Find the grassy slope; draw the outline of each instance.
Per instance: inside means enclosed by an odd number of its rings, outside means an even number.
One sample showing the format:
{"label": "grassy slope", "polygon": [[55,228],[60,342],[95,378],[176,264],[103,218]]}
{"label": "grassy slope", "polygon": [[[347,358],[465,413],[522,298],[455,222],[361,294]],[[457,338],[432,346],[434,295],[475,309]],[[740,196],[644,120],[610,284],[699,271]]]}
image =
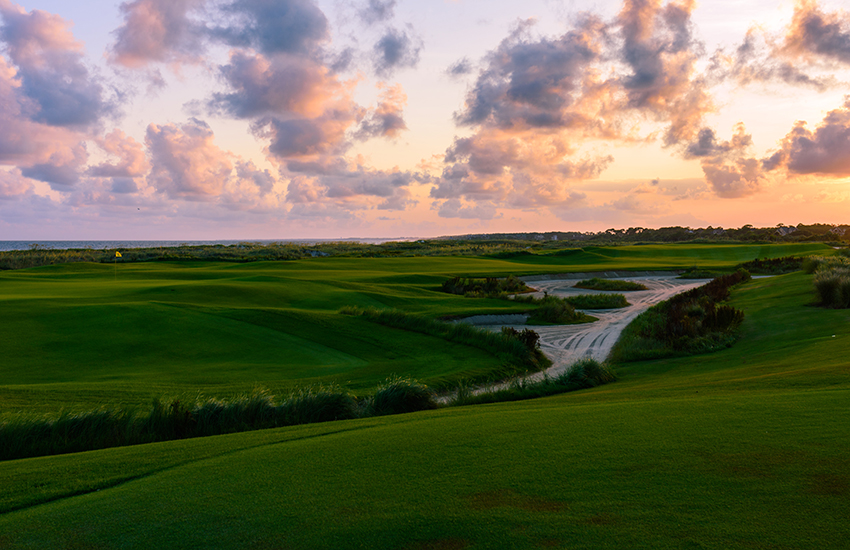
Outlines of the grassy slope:
{"label": "grassy slope", "polygon": [[368,391],[391,373],[409,375],[433,384],[487,372],[499,366],[496,359],[482,351],[337,315],[341,305],[392,307],[431,316],[518,311],[527,306],[494,299],[469,299],[438,292],[439,284],[451,275],[476,276],[609,269],[661,269],[689,266],[698,261],[725,268],[749,258],[831,250],[823,245],[687,245],[592,248],[562,257],[522,257],[512,260],[446,257],[383,259],[331,258],[291,262],[213,263],[71,264],[0,273],[0,343],[5,359],[0,365],[0,413],[18,410],[54,412],[57,408],[86,409],[104,404],[145,404],[154,396],[230,395],[259,385],[280,393],[297,384],[341,383],[355,391]]}
{"label": "grassy slope", "polygon": [[622,381],[597,389],[538,400],[242,434],[0,464],[0,483],[5,489],[0,504],[8,509],[80,492],[102,490],[0,515],[0,546],[21,547],[143,547],[400,548],[836,548],[850,540],[850,437],[850,383],[845,356],[850,343],[850,311],[813,309],[809,277],[797,274],[751,282],[734,293],[735,305],[747,311],[742,340],[729,350],[706,356],[629,365],[621,369]]}

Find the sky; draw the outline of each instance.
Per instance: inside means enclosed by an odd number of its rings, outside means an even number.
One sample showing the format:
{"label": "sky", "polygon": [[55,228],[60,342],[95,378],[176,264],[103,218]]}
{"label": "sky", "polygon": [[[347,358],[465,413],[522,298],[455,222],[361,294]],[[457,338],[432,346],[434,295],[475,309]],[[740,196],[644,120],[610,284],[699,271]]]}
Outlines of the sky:
{"label": "sky", "polygon": [[682,226],[723,227],[850,223],[850,15],[837,0],[750,1],[572,0],[114,0],[0,0],[0,240],[407,238],[473,233],[603,230],[609,228]]}

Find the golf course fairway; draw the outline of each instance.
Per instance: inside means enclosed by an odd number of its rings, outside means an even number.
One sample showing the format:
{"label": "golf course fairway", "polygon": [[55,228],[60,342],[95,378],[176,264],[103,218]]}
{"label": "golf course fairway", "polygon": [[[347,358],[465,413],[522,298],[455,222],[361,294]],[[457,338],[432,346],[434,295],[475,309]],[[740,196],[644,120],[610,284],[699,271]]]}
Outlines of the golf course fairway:
{"label": "golf course fairway", "polygon": [[[843,548],[850,538],[850,311],[815,308],[810,274],[795,273],[750,281],[733,290],[731,304],[746,313],[739,340],[730,348],[708,355],[615,365],[620,380],[604,386],[541,399],[300,426],[20,460],[0,462],[0,548],[307,548],[311,549],[660,548],[766,549]],[[444,258],[392,260],[332,260],[261,264],[119,265],[117,279],[111,266],[85,264],[0,273],[4,318],[2,346],[17,350],[3,366],[5,415],[28,409],[48,413],[50,403],[74,407],[106,403],[108,394],[127,403],[141,403],[155,377],[166,391],[186,391],[203,382],[205,390],[240,391],[255,381],[282,388],[305,381],[342,381],[362,390],[393,371],[392,361],[422,370],[412,376],[437,379],[492,367],[493,357],[467,346],[447,347],[421,335],[363,324],[335,313],[342,305],[393,307],[433,317],[511,310],[510,302],[443,295],[434,290],[445,277],[687,267],[729,268],[762,252],[692,246],[689,258],[674,245],[629,258],[645,247],[590,256],[567,269],[566,256],[547,262],[534,256],[511,260]],[[147,359],[126,351],[133,327],[147,327],[158,318],[155,330],[170,347],[181,343],[180,326],[195,335],[211,330],[210,338],[176,354],[169,368],[156,366],[167,353],[151,351]],[[244,367],[227,350],[252,334],[247,326],[258,327],[253,342],[263,342],[279,331],[278,351],[309,341],[275,372],[271,352],[251,351]],[[123,338],[88,352],[76,343],[83,326]],[[123,352],[127,359],[87,370],[83,365]],[[313,326],[328,326],[340,340],[313,337]],[[42,364],[26,350],[47,339]],[[770,255],[822,252],[821,244],[810,250],[774,250]],[[219,362],[212,364],[203,351],[212,345]],[[164,321],[160,307],[180,317]],[[621,265],[603,258],[620,254]],[[74,367],[62,368],[63,353]]]}

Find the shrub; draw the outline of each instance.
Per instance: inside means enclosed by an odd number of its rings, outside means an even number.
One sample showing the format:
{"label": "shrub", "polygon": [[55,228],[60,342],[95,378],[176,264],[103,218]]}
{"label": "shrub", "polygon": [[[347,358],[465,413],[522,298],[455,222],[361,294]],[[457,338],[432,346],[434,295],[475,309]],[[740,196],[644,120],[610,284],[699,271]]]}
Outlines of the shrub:
{"label": "shrub", "polygon": [[741,268],[734,273],[718,277],[702,286],[677,295],[648,309],[627,326],[612,351],[611,357],[617,361],[631,361],[653,359],[669,356],[708,352],[730,345],[735,338],[736,331],[745,318],[743,312],[721,302],[728,299],[731,287],[751,279],[749,272]]}
{"label": "shrub", "polygon": [[502,327],[501,332],[507,336],[518,339],[527,349],[532,350],[539,349],[539,334],[533,330],[527,328],[519,331],[511,327],[504,326],[506,327]]}
{"label": "shrub", "polygon": [[582,294],[584,295],[571,296],[564,299],[575,308],[586,309],[608,309],[628,307],[630,305],[623,294]]}
{"label": "shrub", "polygon": [[580,319],[581,315],[576,312],[575,308],[564,299],[548,295],[543,298],[535,301],[541,305],[532,312],[528,320],[529,323],[545,323],[560,324],[573,322]]}
{"label": "shrub", "polygon": [[366,414],[376,416],[406,413],[437,408],[433,392],[425,385],[413,379],[395,376],[388,379],[378,387],[374,394],[368,402]]}
{"label": "shrub", "polygon": [[817,272],[814,277],[813,283],[820,302],[822,306],[832,308],[850,308],[850,269],[842,268],[835,268]]}
{"label": "shrub", "polygon": [[516,293],[527,292],[531,290],[522,280],[510,274],[506,279],[498,279],[493,277],[481,278],[467,278],[455,277],[443,282],[440,289],[444,292],[471,297],[500,297],[510,293]]}
{"label": "shrub", "polygon": [[616,380],[616,376],[609,366],[591,358],[586,358],[578,361],[556,379],[556,382],[562,384],[574,384],[584,388],[596,386],[612,382]]}
{"label": "shrub", "polygon": [[606,291],[632,291],[647,290],[647,287],[643,284],[630,281],[595,278],[580,281],[574,285],[577,288]]}

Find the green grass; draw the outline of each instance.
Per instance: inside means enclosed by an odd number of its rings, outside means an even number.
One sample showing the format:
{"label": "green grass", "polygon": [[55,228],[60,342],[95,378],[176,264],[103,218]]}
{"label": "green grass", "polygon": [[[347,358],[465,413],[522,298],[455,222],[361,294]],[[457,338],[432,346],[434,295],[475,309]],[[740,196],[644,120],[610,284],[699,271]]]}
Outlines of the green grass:
{"label": "green grass", "polygon": [[626,307],[630,305],[623,294],[584,294],[580,295],[569,296],[564,298],[569,304],[576,308],[583,309],[613,309]]}
{"label": "green grass", "polygon": [[604,291],[639,291],[649,289],[644,285],[636,282],[610,279],[594,278],[580,281],[573,286],[577,288]]}
{"label": "green grass", "polygon": [[[846,358],[850,343],[850,310],[816,308],[811,276],[797,273],[753,281],[734,289],[731,304],[746,313],[736,345],[712,354],[618,365],[616,383],[546,398],[268,430],[0,463],[0,548],[175,547],[340,548],[637,548],[780,549],[841,548],[850,538],[850,478],[850,380]],[[424,292],[437,266],[423,267],[424,275],[405,272],[392,275],[378,265],[369,277],[338,278],[356,285],[371,278],[375,289],[401,275],[406,293]],[[417,313],[434,315],[459,306],[425,301],[408,308]],[[470,261],[470,272],[485,267]]]}
{"label": "green grass", "polygon": [[455,277],[475,278],[607,269],[669,269],[702,261],[728,266],[756,257],[776,257],[813,252],[828,254],[835,252],[824,244],[797,245],[697,245],[594,247],[566,256],[521,256],[505,259],[467,257],[327,258],[281,262],[223,263],[197,261],[109,264],[77,263],[0,272],[0,344],[5,356],[0,365],[0,416],[19,410],[55,413],[61,408],[79,412],[103,406],[147,405],[153,397],[229,397],[262,386],[279,395],[308,384],[339,384],[361,396],[392,374],[413,377],[435,386],[468,377],[486,377],[502,367],[497,357],[482,350],[338,315],[342,306],[393,308],[432,318],[523,312],[529,308],[520,302],[483,298],[466,298],[439,292],[442,283]]}

